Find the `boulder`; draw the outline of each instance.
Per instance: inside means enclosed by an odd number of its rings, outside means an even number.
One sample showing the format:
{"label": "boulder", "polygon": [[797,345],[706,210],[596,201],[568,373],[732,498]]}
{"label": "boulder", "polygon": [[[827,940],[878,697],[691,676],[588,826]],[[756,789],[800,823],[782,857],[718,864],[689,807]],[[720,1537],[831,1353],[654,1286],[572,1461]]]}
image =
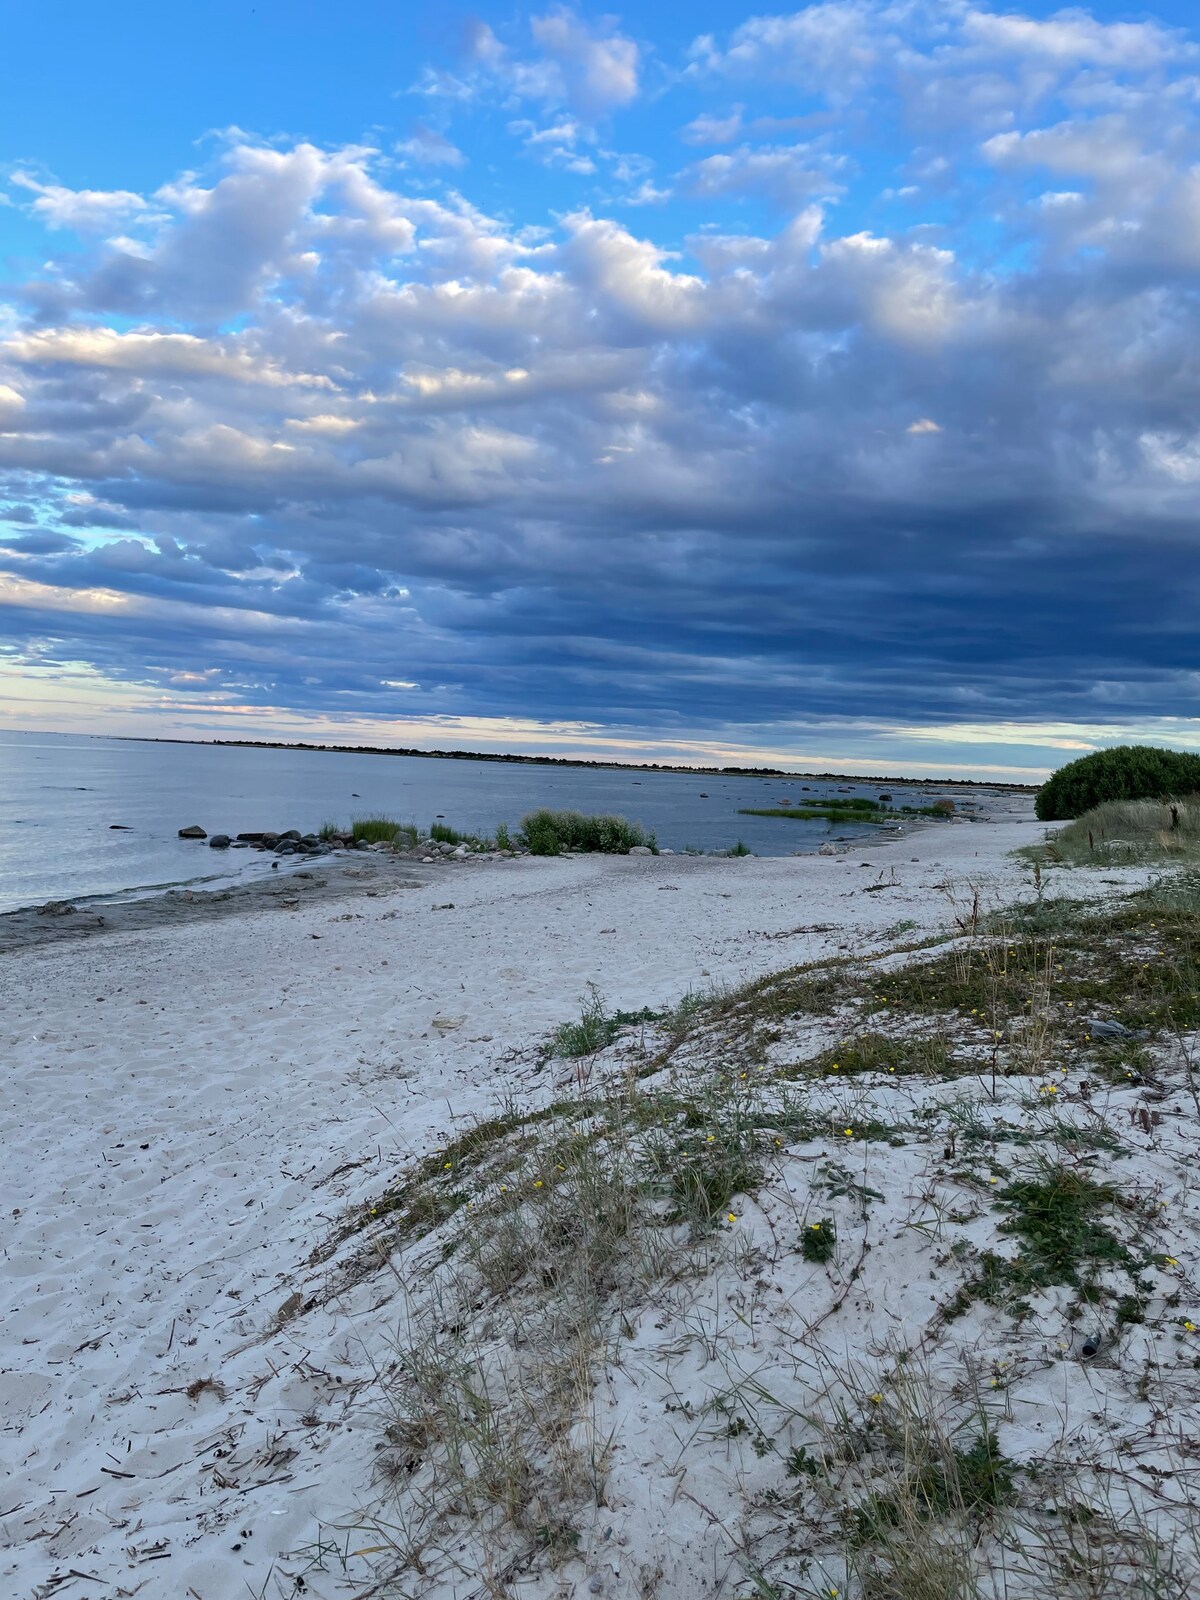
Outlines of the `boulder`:
{"label": "boulder", "polygon": [[650,856],[655,853],[649,847],[642,845],[637,845],[630,848],[629,855],[646,856]]}
{"label": "boulder", "polygon": [[189,839],[202,840],[208,837],[206,831],[198,825],[192,825],[180,829],[177,836],[183,839]]}
{"label": "boulder", "polygon": [[948,798],[941,798],[934,802],[931,809],[936,813],[945,816],[950,816],[954,814],[955,810],[955,805],[954,801]]}
{"label": "boulder", "polygon": [[827,840],[819,847],[818,854],[822,856],[836,856],[840,853],[836,844]]}
{"label": "boulder", "polygon": [[210,848],[224,849],[229,847],[232,843],[230,836],[223,834],[219,834],[211,836],[208,841]]}
{"label": "boulder", "polygon": [[278,833],[268,831],[262,834],[259,841],[260,845],[265,849],[273,849],[280,842]]}
{"label": "boulder", "polygon": [[266,836],[261,832],[240,832],[235,836],[237,842],[249,844],[262,844]]}

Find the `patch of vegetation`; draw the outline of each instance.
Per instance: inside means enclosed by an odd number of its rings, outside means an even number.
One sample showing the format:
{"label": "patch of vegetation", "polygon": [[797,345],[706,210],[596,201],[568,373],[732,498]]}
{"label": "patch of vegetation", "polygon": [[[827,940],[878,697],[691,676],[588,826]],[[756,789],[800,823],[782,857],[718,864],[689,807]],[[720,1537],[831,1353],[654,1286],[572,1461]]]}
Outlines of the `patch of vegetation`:
{"label": "patch of vegetation", "polygon": [[1028,847],[1022,852],[1035,861],[1093,867],[1117,867],[1145,861],[1174,861],[1200,855],[1200,806],[1194,798],[1175,800],[1110,801],[1094,808],[1048,837],[1044,843]]}
{"label": "patch of vegetation", "polygon": [[851,796],[825,802],[802,801],[793,806],[769,808],[740,808],[738,814],[806,820],[826,820],[832,823],[868,823],[884,825],[897,818],[921,816],[943,818],[949,814],[944,803],[921,807],[884,805],[877,800]]}
{"label": "patch of vegetation", "polygon": [[669,1203],[668,1221],[689,1223],[693,1234],[703,1234],[730,1214],[729,1209],[736,1196],[752,1193],[761,1185],[764,1163],[760,1152],[761,1138],[755,1129],[740,1125],[736,1118],[719,1125],[710,1125],[708,1132],[650,1138],[647,1147],[651,1170]]}
{"label": "patch of vegetation", "polygon": [[1050,1166],[1035,1176],[1018,1180],[998,1192],[998,1204],[1009,1213],[1001,1230],[1021,1238],[1023,1276],[1030,1285],[1081,1284],[1081,1273],[1107,1265],[1135,1269],[1135,1258],[1103,1218],[1124,1199],[1115,1185],[1097,1182],[1083,1174],[1061,1166]]}
{"label": "patch of vegetation", "polygon": [[598,990],[592,985],[583,1001],[579,1019],[560,1025],[553,1036],[552,1051],[555,1056],[566,1059],[578,1059],[595,1053],[613,1043],[624,1027],[663,1021],[663,1013],[646,1008],[635,1012],[622,1011],[608,1012]]}
{"label": "patch of vegetation", "polygon": [[428,835],[434,842],[455,845],[466,841],[468,837],[441,821],[434,821],[430,827]]}
{"label": "patch of vegetation", "polygon": [[364,840],[369,843],[387,843],[411,849],[418,843],[418,832],[414,824],[407,824],[385,816],[353,818],[349,830],[356,840]]}
{"label": "patch of vegetation", "polygon": [[507,824],[502,822],[496,828],[494,839],[494,848],[501,851],[510,850],[514,847],[514,842],[510,834]]}
{"label": "patch of vegetation", "polygon": [[730,858],[740,858],[749,856],[753,854],[749,847],[739,838],[734,845],[725,852],[725,855]]}
{"label": "patch of vegetation", "polygon": [[541,809],[526,816],[521,823],[522,839],[533,855],[552,856],[567,851],[627,854],[634,846],[645,846],[657,854],[658,847],[654,836],[637,824],[615,815],[586,815],[577,811]]}
{"label": "patch of vegetation", "polygon": [[836,1248],[836,1228],[832,1219],[825,1218],[815,1222],[807,1224],[801,1236],[801,1254],[806,1261],[817,1264],[824,1264],[833,1258]]}
{"label": "patch of vegetation", "polygon": [[832,1075],[851,1076],[867,1072],[899,1075],[918,1074],[949,1079],[960,1076],[965,1072],[976,1073],[980,1070],[979,1060],[962,1060],[955,1057],[946,1038],[941,1035],[918,1037],[894,1037],[878,1032],[866,1031],[823,1052],[813,1060],[785,1069],[781,1076],[789,1078]]}
{"label": "patch of vegetation", "polygon": [[939,1521],[954,1516],[976,1516],[1010,1504],[1015,1498],[1016,1466],[1001,1453],[994,1432],[984,1427],[966,1447],[958,1445],[916,1463],[896,1489],[870,1495],[852,1514],[852,1538],[857,1545],[889,1537],[913,1522]]}
{"label": "patch of vegetation", "polygon": [[1200,755],[1144,746],[1126,745],[1104,750],[1076,760],[1059,769],[1037,793],[1034,807],[1040,821],[1071,820],[1107,801],[1148,799],[1167,800],[1200,792]]}

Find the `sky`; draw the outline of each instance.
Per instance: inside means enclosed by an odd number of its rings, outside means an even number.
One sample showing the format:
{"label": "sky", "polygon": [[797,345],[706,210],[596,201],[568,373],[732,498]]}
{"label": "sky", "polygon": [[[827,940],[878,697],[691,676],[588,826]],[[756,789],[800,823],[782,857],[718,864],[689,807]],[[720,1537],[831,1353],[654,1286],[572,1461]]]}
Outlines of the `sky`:
{"label": "sky", "polygon": [[190,737],[276,738],[1030,781],[1081,753],[1128,740],[1200,749],[1197,511],[1200,470],[1200,36],[1190,5],[990,8],[970,0],[827,0],[795,10],[644,0],[635,8],[193,0],[188,6],[0,3],[0,727]]}

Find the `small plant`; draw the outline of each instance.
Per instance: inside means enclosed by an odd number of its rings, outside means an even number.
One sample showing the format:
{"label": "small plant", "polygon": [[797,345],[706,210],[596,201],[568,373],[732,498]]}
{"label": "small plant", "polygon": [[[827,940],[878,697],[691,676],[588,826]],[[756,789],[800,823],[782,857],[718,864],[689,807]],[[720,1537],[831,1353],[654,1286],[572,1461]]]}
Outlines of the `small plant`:
{"label": "small plant", "polygon": [[499,851],[505,851],[513,849],[513,841],[506,823],[502,822],[495,829],[494,848]]}
{"label": "small plant", "polygon": [[575,1059],[594,1054],[612,1043],[624,1027],[662,1020],[662,1013],[645,1008],[636,1012],[619,1011],[609,1014],[596,986],[591,984],[583,1001],[579,1020],[561,1024],[553,1036],[552,1053],[564,1059]]}
{"label": "small plant", "polygon": [[734,845],[725,852],[729,858],[739,858],[752,855],[753,853],[740,837]]}
{"label": "small plant", "polygon": [[326,819],[321,825],[318,831],[318,837],[326,841],[342,832],[341,826],[335,821]]}
{"label": "small plant", "polygon": [[836,1230],[834,1222],[830,1218],[807,1224],[801,1237],[801,1252],[804,1259],[815,1264],[825,1264],[834,1257],[836,1245]]}
{"label": "small plant", "polygon": [[454,845],[464,842],[466,836],[443,822],[436,821],[431,824],[428,837],[436,842]]}

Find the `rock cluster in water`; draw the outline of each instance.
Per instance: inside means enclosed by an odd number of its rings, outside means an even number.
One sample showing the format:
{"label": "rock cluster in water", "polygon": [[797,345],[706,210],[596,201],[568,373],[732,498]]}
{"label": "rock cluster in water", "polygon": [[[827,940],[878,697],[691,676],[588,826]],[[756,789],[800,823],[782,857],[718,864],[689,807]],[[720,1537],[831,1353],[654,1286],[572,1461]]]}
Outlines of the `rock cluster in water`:
{"label": "rock cluster in water", "polygon": [[210,834],[197,824],[178,829],[178,838],[207,842],[212,849],[230,849],[251,848],[281,856],[324,856],[343,851],[362,851],[403,857],[420,861],[511,859],[531,853],[526,849],[489,850],[472,846],[465,842],[453,844],[426,838],[410,848],[400,843],[384,842],[372,843],[344,831],[324,835],[302,834],[297,830],[245,832],[232,836],[222,833]]}

